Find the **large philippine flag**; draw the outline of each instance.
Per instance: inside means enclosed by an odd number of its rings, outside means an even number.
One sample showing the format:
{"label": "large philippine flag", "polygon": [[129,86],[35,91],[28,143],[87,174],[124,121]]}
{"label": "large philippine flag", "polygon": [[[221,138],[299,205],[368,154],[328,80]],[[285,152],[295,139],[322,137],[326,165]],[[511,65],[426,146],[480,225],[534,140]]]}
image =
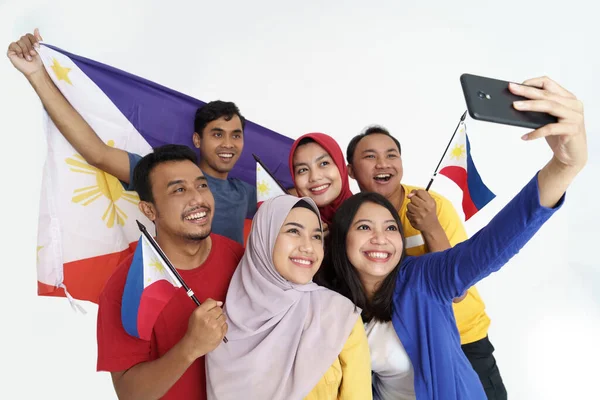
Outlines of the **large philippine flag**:
{"label": "large philippine flag", "polygon": [[[126,191],[117,179],[88,164],[63,137],[47,115],[45,129],[48,151],[43,173],[38,229],[37,261],[38,281],[38,294],[48,296],[66,296],[96,302],[105,282],[119,263],[134,251],[139,234],[135,219],[148,226],[153,226],[137,209],[138,195],[134,192]],[[145,155],[155,147],[169,143],[184,144],[193,148],[194,115],[197,109],[205,103],[157,84],[114,68],[67,52],[47,44],[41,44],[39,52],[46,69],[57,87],[105,143],[130,152]],[[256,165],[251,153],[259,154],[278,180],[288,187],[293,186],[289,172],[287,159],[293,140],[249,121],[245,128],[245,148],[230,176],[241,179],[252,185],[256,185]]]}
{"label": "large philippine flag", "polygon": [[471,150],[469,141],[466,131],[466,124],[462,123],[453,142],[450,146],[441,167],[439,174],[446,176],[456,183],[463,192],[462,208],[465,215],[465,220],[467,220],[489,203],[495,196],[483,182],[476,168],[471,155]]}

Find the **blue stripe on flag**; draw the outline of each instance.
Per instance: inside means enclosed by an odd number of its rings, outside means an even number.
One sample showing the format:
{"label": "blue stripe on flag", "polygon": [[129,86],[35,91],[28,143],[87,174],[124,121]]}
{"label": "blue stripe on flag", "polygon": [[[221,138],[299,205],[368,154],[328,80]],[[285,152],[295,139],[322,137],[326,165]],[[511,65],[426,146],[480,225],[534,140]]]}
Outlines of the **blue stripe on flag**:
{"label": "blue stripe on flag", "polygon": [[143,245],[142,243],[143,237],[140,237],[128,273],[123,293],[121,309],[121,317],[123,326],[126,332],[130,335],[139,338],[138,327],[138,312],[141,300],[141,296],[144,288],[144,276]]}
{"label": "blue stripe on flag", "polygon": [[474,164],[470,150],[470,143],[467,135],[466,137],[467,151],[467,183],[471,199],[477,210],[481,210],[486,205],[493,199],[495,198],[495,194],[484,184]]}

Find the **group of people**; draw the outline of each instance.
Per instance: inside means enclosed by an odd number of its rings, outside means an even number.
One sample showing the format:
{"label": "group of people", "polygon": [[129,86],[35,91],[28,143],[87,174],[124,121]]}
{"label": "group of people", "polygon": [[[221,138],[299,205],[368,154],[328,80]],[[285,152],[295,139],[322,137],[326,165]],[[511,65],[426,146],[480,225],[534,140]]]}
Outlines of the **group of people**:
{"label": "group of people", "polygon": [[[114,176],[140,195],[139,209],[156,225],[156,240],[202,303],[197,308],[181,289],[160,314],[149,342],[126,334],[121,322],[121,300],[131,258],[123,262],[107,282],[99,301],[97,334],[99,371],[110,371],[117,395],[124,399],[384,399],[503,399],[507,396],[487,333],[490,321],[474,284],[500,268],[527,243],[562,204],[567,187],[587,162],[587,147],[582,104],[575,96],[548,78],[537,78],[509,87],[512,92],[529,99],[513,104],[519,110],[549,112],[559,120],[524,136],[525,141],[545,137],[553,157],[486,226],[469,239],[452,204],[440,195],[401,183],[403,172],[400,142],[381,126],[372,127],[351,139],[345,156],[336,141],[324,133],[309,133],[295,140],[288,159],[295,187],[290,193],[266,201],[256,211],[256,188],[228,176],[244,147],[244,118],[233,102],[212,101],[197,111],[193,141],[201,156],[198,163],[195,150],[179,145],[163,145],[144,157],[105,145],[53,84],[35,51],[41,38],[37,31],[9,44],[8,55],[13,65],[27,77],[56,126],[87,162]],[[244,244],[244,218],[255,212],[251,230]],[[348,178],[356,179],[361,193],[352,194]]]}

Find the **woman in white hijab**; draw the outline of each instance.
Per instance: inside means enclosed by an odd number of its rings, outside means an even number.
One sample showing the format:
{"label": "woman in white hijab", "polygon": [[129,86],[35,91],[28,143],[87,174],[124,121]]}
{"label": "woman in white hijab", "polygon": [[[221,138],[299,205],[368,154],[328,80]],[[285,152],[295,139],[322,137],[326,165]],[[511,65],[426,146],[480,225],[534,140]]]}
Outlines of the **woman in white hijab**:
{"label": "woman in white hijab", "polygon": [[245,253],[231,281],[225,303],[225,307],[229,328],[227,333],[228,343],[224,343],[205,357],[208,400],[252,399],[263,400],[323,400],[345,399],[367,400],[372,398],[370,361],[366,336],[359,310],[346,298],[311,281],[320,266],[324,255],[321,223],[316,204],[310,199],[285,195],[268,200],[262,204],[254,218]]}

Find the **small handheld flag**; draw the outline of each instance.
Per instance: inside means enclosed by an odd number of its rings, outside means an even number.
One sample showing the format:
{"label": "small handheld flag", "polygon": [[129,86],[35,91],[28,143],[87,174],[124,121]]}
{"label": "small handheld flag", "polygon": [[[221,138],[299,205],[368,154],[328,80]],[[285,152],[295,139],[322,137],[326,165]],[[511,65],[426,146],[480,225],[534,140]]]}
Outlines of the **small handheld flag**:
{"label": "small handheld flag", "polygon": [[257,197],[257,201],[259,204],[271,198],[281,195],[287,194],[287,190],[283,186],[273,175],[256,154],[252,154],[256,162],[256,177]]}
{"label": "small handheld flag", "polygon": [[[121,314],[123,326],[128,334],[146,340],[150,340],[154,324],[162,311],[180,287],[184,288],[188,296],[194,301],[197,306],[202,305],[191,288],[189,288],[181,276],[143,224],[136,220],[142,234],[138,243],[127,277],[123,294]],[[222,340],[227,343],[226,337]]]}
{"label": "small handheld flag", "polygon": [[495,195],[483,182],[476,168],[472,158],[469,140],[466,131],[466,127],[465,120],[467,112],[465,111],[460,120],[428,185],[426,189],[428,191],[438,173],[447,177],[453,181],[463,192],[462,208],[465,215],[465,220],[469,219],[493,199]]}

